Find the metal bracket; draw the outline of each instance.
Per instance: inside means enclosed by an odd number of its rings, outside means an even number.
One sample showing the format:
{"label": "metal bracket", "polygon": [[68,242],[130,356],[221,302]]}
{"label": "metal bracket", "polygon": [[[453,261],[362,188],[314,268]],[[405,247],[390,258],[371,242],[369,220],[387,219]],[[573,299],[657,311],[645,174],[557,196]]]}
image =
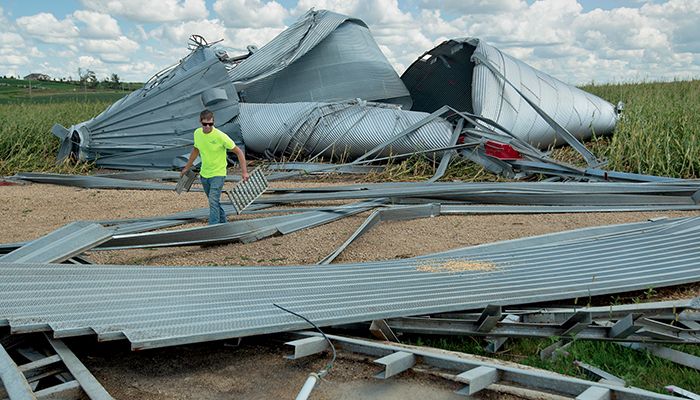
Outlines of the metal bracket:
{"label": "metal bracket", "polygon": [[374,362],[381,365],[384,365],[384,370],[374,376],[377,378],[385,379],[398,374],[414,366],[416,362],[416,359],[413,353],[399,351],[376,360]]}
{"label": "metal bracket", "polygon": [[460,374],[456,376],[456,379],[461,382],[467,383],[467,386],[455,392],[456,393],[462,395],[472,395],[486,388],[490,385],[497,382],[499,379],[499,374],[497,369],[484,366],[480,366]]}
{"label": "metal bracket", "polygon": [[327,340],[322,337],[310,337],[287,342],[284,345],[294,346],[294,354],[286,356],[287,359],[293,360],[305,357],[310,355],[319,353],[325,350],[329,347]]}

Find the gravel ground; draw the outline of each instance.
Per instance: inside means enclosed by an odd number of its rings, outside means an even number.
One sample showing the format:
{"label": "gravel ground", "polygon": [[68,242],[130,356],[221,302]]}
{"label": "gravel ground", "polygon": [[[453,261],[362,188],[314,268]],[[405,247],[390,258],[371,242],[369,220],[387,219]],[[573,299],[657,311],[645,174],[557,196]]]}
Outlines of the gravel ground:
{"label": "gravel ground", "polygon": [[[132,353],[119,346],[101,345],[83,349],[81,357],[106,388],[118,399],[141,399],[293,398],[308,374],[322,367],[328,358],[322,357],[293,362],[283,360],[284,351],[280,346],[256,342],[252,338],[252,343],[233,348],[214,343]],[[466,246],[599,225],[633,222],[659,217],[697,216],[698,212],[647,212],[533,215],[443,216],[408,221],[380,223],[345,250],[335,262],[357,262],[409,257]],[[32,184],[19,186],[0,186],[0,214],[5,222],[0,241],[5,243],[34,239],[72,221],[156,216],[206,206],[206,200],[201,193],[176,194],[162,191],[97,190],[45,185]],[[210,247],[199,246],[119,251],[90,251],[87,257],[98,263],[161,265],[286,265],[316,263],[334,250],[359,226],[369,213],[364,213],[316,228],[246,244],[236,243]],[[368,363],[349,359],[340,359],[329,381],[313,392],[316,399],[425,399],[450,398],[456,384],[409,372],[399,380],[379,381],[369,378],[378,370]],[[699,295],[699,285],[690,286],[660,293],[667,297]],[[314,186],[328,184],[322,181],[273,182],[273,187]],[[483,398],[505,398],[486,393]],[[336,181],[332,184],[353,183]]]}

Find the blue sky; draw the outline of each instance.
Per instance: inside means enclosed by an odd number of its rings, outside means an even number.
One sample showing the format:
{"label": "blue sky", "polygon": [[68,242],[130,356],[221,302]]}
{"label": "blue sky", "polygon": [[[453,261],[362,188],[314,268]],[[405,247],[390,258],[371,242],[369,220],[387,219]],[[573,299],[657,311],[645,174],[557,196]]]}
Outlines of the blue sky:
{"label": "blue sky", "polygon": [[99,79],[116,72],[123,80],[143,81],[187,54],[187,37],[196,32],[211,41],[224,39],[221,45],[233,54],[243,53],[248,44],[262,46],[310,8],[328,9],[362,19],[367,23],[381,49],[399,73],[424,52],[448,38],[469,36],[478,37],[514,56],[568,83],[645,81],[698,78],[700,72],[700,0],[625,0],[619,1],[585,0],[276,0],[163,0],[156,2],[140,0],[58,0],[54,1],[24,0],[1,0],[0,8],[0,75],[23,76],[31,72],[46,73],[53,77],[77,76],[78,68],[95,70]]}

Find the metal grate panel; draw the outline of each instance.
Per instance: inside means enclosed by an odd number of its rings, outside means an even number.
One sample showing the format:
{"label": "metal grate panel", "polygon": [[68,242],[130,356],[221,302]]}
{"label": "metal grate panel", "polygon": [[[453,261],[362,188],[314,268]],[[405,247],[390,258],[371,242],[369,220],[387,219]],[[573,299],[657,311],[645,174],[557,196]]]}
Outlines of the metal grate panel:
{"label": "metal grate panel", "polygon": [[230,190],[226,192],[235,210],[236,214],[239,214],[243,211],[254,201],[265,192],[268,187],[268,183],[263,173],[262,169],[258,166],[250,175],[248,180],[239,182]]}

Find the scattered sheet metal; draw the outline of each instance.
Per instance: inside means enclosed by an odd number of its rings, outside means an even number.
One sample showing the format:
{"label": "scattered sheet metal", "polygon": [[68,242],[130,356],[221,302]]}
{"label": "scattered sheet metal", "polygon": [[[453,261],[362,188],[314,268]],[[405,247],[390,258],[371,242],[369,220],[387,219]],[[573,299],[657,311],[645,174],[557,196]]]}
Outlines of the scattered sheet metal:
{"label": "scattered sheet metal", "polygon": [[623,212],[673,211],[693,211],[700,210],[700,205],[666,205],[644,206],[579,206],[575,205],[569,206],[535,206],[513,205],[462,205],[442,204],[440,207],[440,215],[472,215],[495,214],[547,214],[570,213],[600,213]]}
{"label": "scattered sheet metal", "polygon": [[601,181],[632,182],[683,182],[683,179],[631,173],[612,171],[593,168],[578,168],[549,160],[546,162],[539,162],[527,160],[512,160],[507,162],[511,167],[517,170],[526,171],[531,174],[539,174],[547,176],[555,176],[565,179]]}
{"label": "scattered sheet metal", "polygon": [[[32,336],[29,344],[31,348],[18,348],[12,351],[14,358],[0,345],[0,375],[6,390],[0,385],[0,399],[8,395],[10,400],[21,399],[79,399],[88,398],[92,400],[113,400],[113,398],[79,360],[66,344],[59,340],[50,338],[40,336]],[[18,366],[15,360],[22,363]]]}
{"label": "scattered sheet metal", "polygon": [[430,335],[448,335],[494,337],[537,337],[546,338],[559,337],[565,339],[612,341],[618,342],[679,343],[691,343],[700,344],[700,335],[689,330],[683,330],[679,332],[667,332],[658,330],[646,329],[641,323],[636,323],[631,313],[626,317],[611,320],[603,326],[592,321],[590,315],[584,312],[578,312],[560,323],[547,323],[515,322],[506,318],[500,313],[486,325],[487,316],[474,319],[457,319],[418,317],[408,317],[387,319],[386,323],[394,332]]}
{"label": "scattered sheet metal", "polygon": [[354,199],[366,199],[382,197],[397,198],[413,198],[487,204],[553,205],[558,206],[582,205],[591,206],[618,206],[681,205],[691,206],[697,204],[692,197],[700,188],[700,183],[691,181],[683,183],[668,183],[646,184],[604,182],[592,183],[566,182],[499,182],[477,183],[408,183],[370,184],[307,190],[291,190],[296,193],[277,194],[284,189],[276,189],[269,195],[261,197],[261,201],[267,203],[287,203],[291,202]]}
{"label": "scattered sheet metal", "polygon": [[111,239],[114,234],[114,229],[106,228],[99,224],[84,222],[75,222],[69,224],[0,257],[0,262],[11,263],[25,262],[32,263],[60,263]]}
{"label": "scattered sheet metal", "polygon": [[[692,299],[679,299],[666,301],[605,306],[583,307],[572,305],[568,307],[530,307],[524,306],[504,307],[503,314],[510,314],[517,315],[521,318],[520,322],[531,323],[562,323],[578,312],[584,312],[591,315],[591,319],[620,319],[632,314],[637,317],[645,317],[669,320],[700,320],[700,314],[693,311],[700,311],[700,307],[694,304]],[[482,312],[463,312],[458,313],[433,315],[439,318],[453,318],[476,319],[480,316]]]}
{"label": "scattered sheet metal", "polygon": [[99,340],[129,339],[133,350],[293,330],[304,328],[306,323],[278,309],[273,303],[293,309],[322,326],[473,309],[493,304],[504,305],[549,301],[656,288],[700,281],[700,217],[597,228],[608,233],[591,236],[593,229],[461,249],[417,258],[344,265],[234,268],[226,267],[89,266],[54,264],[0,264],[0,292],[8,295],[0,299],[0,324],[10,325],[11,332],[53,331],[55,337],[97,334]]}
{"label": "scattered sheet metal", "polygon": [[[519,94],[518,90],[532,95],[535,105],[579,139],[589,138],[594,133],[598,135],[611,133],[618,119],[618,111],[615,106],[596,96],[564,83],[508,55],[478,38],[457,38],[445,41],[421,56],[405,71],[401,78],[408,88],[413,99],[413,110],[432,112],[444,105],[490,119],[512,132],[518,137],[539,148],[545,148],[553,144],[557,136],[553,127]],[[494,73],[487,63],[492,64],[501,76]],[[508,85],[505,81],[513,82],[513,86]],[[561,137],[557,142],[562,145]]]}
{"label": "scattered sheet metal", "polygon": [[[154,180],[177,181],[180,179],[180,171],[164,170],[144,170],[142,171],[126,171],[91,175],[97,177],[101,177],[140,181],[147,180],[147,181]],[[237,175],[228,174],[225,178],[225,182],[235,182],[240,181],[241,177]]]}
{"label": "scattered sheet metal", "polygon": [[381,165],[342,165],[322,163],[304,162],[286,162],[274,163],[265,164],[265,168],[270,171],[279,171],[300,170],[306,173],[311,174],[318,172],[327,172],[349,174],[357,174],[380,173],[384,171],[385,167]]}
{"label": "scattered sheet metal", "polygon": [[[21,242],[19,243],[12,243],[0,244],[0,257],[16,250],[31,242]],[[65,263],[78,264],[82,264],[86,265],[93,264],[93,262],[83,256],[74,256],[63,262]]]}
{"label": "scattered sheet metal", "polygon": [[[380,357],[374,362],[384,366],[381,376],[387,378],[412,368],[420,363],[429,367],[454,372],[454,379],[468,385],[456,393],[467,395],[473,395],[502,381],[514,383],[525,388],[539,390],[548,394],[553,393],[581,399],[597,398],[632,399],[673,399],[673,397],[636,388],[601,382],[595,382],[571,377],[529,367],[525,368],[513,363],[506,364],[498,360],[490,360],[483,357],[477,358],[467,354],[443,351],[399,344],[395,344],[331,335],[326,335],[339,350]],[[287,343],[295,348],[295,354],[308,355],[323,351],[327,345],[322,347],[321,339],[326,340],[317,332],[302,332],[297,335],[303,338]],[[599,393],[597,397],[589,397],[593,392]]]}
{"label": "scattered sheet metal", "polygon": [[407,89],[374,40],[367,25],[361,20],[325,10],[310,10],[288,28],[271,41],[242,60],[228,62],[229,76],[238,91],[242,101],[250,103],[283,103],[313,101],[334,101],[358,98],[371,101],[381,101],[395,103],[409,110],[412,102]]}
{"label": "scattered sheet metal", "polygon": [[277,234],[288,234],[303,229],[314,227],[369,210],[385,203],[384,199],[375,200],[342,206],[323,211],[314,211],[295,214],[254,219],[241,220],[225,224],[220,224],[209,226],[159,232],[117,235],[111,240],[96,248],[96,250],[108,250],[130,248],[168,247],[179,246],[222,243],[237,241],[248,243]]}
{"label": "scattered sheet metal", "polygon": [[180,172],[171,170],[149,169],[151,170],[130,171],[126,171],[94,174],[93,176],[119,179],[143,181],[144,180],[153,180],[178,181],[180,178]]}
{"label": "scattered sheet metal", "polygon": [[47,173],[35,173],[23,172],[13,176],[28,181],[39,183],[73,186],[84,188],[101,189],[147,190],[175,190],[175,186],[160,183],[129,180],[105,177],[101,176],[75,175]]}

